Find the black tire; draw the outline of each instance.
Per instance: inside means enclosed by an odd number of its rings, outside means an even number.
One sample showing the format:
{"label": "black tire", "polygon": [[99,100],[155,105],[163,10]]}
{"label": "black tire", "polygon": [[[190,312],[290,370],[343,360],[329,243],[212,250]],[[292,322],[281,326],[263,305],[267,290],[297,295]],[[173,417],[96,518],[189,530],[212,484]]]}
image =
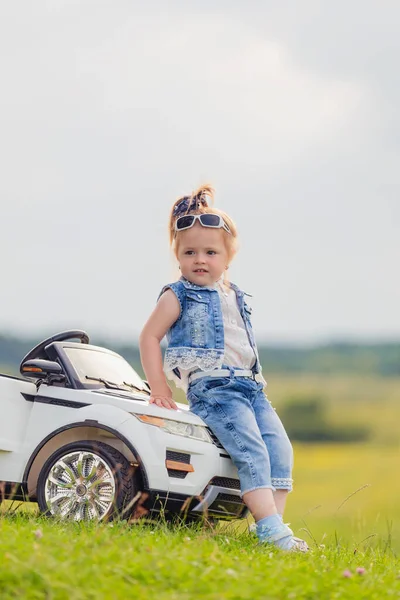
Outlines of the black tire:
{"label": "black tire", "polygon": [[[137,477],[135,477],[135,469],[123,455],[116,449],[102,442],[96,441],[76,441],[61,447],[48,458],[40,472],[37,483],[37,499],[40,511],[47,516],[64,519],[83,520],[103,520],[107,521],[117,518],[128,518],[132,510],[131,504],[137,489]],[[100,462],[94,473],[93,469],[86,475],[79,476],[79,471],[73,463],[74,458],[79,452],[79,457],[84,456],[85,464],[82,459],[80,469],[89,468],[91,460]],[[106,507],[104,514],[98,510],[101,505],[100,486],[108,487]],[[60,503],[56,505],[57,498],[46,499],[46,490],[48,495],[52,494],[54,489],[64,491],[63,487],[67,488],[65,498],[61,498],[61,493],[55,495],[60,498]],[[79,516],[71,510],[63,515],[60,506],[76,505]],[[61,471],[60,485],[54,483],[54,479],[58,476]],[[52,476],[53,481],[49,480],[49,475],[54,467]],[[65,469],[62,465],[66,465],[69,469]]]}

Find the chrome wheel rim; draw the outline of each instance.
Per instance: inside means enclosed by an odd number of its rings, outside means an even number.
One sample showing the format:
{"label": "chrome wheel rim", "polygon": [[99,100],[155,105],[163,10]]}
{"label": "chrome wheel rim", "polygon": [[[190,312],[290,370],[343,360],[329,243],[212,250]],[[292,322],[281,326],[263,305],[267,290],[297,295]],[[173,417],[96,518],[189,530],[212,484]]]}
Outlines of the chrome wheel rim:
{"label": "chrome wheel rim", "polygon": [[45,484],[45,498],[48,510],[54,516],[77,521],[86,520],[101,520],[109,514],[115,501],[115,480],[112,470],[105,460],[94,452],[85,450],[78,450],[60,457],[51,468],[47,476]]}

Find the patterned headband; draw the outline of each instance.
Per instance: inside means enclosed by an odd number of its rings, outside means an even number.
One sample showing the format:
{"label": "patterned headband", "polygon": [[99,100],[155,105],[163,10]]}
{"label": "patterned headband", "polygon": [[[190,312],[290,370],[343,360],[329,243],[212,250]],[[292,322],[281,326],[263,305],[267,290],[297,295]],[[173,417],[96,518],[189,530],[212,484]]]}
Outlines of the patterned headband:
{"label": "patterned headband", "polygon": [[189,210],[197,210],[201,205],[208,206],[206,199],[202,196],[184,196],[180,202],[178,202],[173,211],[173,217],[178,217],[184,214],[187,214]]}

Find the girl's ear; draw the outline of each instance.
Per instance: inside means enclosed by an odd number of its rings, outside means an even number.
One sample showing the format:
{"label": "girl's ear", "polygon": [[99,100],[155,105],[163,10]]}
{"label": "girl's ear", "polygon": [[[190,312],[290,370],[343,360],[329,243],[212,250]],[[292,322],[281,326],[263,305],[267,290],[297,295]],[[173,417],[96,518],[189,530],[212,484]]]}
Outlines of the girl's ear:
{"label": "girl's ear", "polygon": [[229,265],[226,265],[225,268],[225,270],[229,269]]}

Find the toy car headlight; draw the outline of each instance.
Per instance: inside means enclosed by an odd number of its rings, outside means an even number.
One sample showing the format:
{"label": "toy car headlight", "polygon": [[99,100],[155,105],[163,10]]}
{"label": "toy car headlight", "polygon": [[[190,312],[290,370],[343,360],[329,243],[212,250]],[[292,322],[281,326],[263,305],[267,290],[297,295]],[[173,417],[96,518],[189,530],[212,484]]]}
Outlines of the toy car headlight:
{"label": "toy car headlight", "polygon": [[156,426],[169,433],[205,442],[214,443],[205,426],[196,425],[147,415],[142,415],[133,413],[136,418],[147,424]]}

